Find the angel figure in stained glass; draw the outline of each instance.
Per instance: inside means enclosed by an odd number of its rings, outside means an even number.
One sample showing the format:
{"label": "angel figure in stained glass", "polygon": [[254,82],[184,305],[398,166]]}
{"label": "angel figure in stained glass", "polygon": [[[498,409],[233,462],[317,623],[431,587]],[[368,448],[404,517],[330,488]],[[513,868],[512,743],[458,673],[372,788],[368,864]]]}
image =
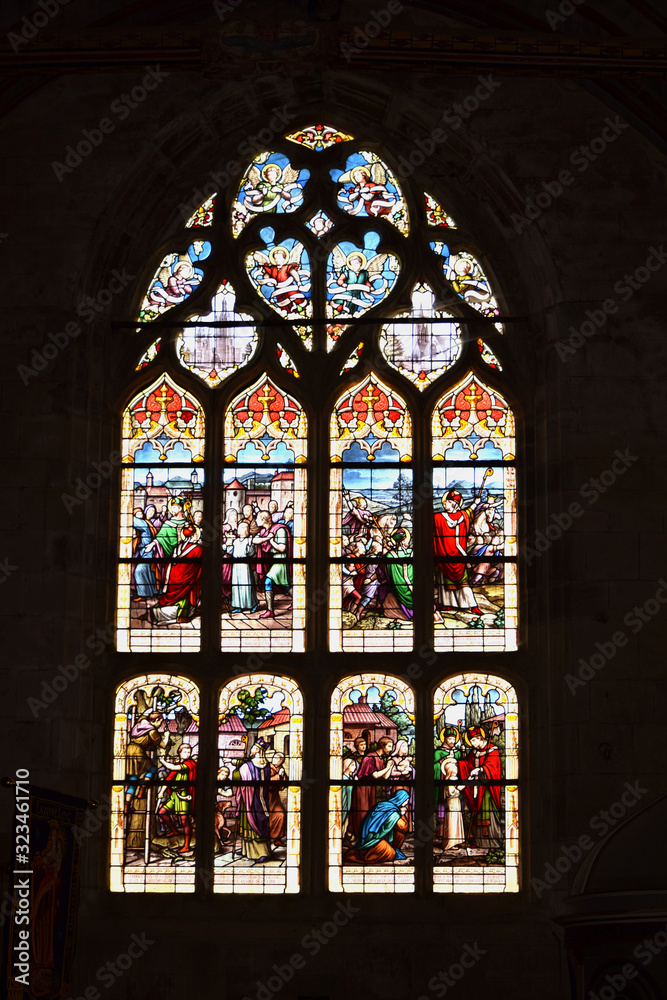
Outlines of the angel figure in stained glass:
{"label": "angel figure in stained glass", "polygon": [[338,198],[348,212],[353,215],[366,215],[376,218],[388,215],[393,206],[397,203],[397,196],[390,192],[386,186],[387,174],[381,163],[376,162],[365,166],[356,166],[340,176],[339,183],[345,185],[344,190],[340,192]]}
{"label": "angel figure in stained glass", "polygon": [[[369,261],[364,253],[355,250],[346,256],[338,246],[332,250],[334,268],[334,272],[329,281],[329,286],[332,293],[332,306],[335,312],[351,315],[364,311],[373,306],[384,294],[387,287],[387,282],[382,273],[388,254],[377,254]],[[339,285],[340,291],[335,287]]]}
{"label": "angel figure in stained glass", "polygon": [[454,264],[455,277],[452,278],[452,286],[458,294],[473,303],[483,303],[488,301],[491,296],[488,284],[474,258],[468,255],[461,254]]}
{"label": "angel figure in stained glass", "polygon": [[162,267],[159,272],[158,279],[150,290],[148,296],[150,304],[160,309],[164,309],[184,301],[192,292],[201,279],[195,270],[190,258],[187,254],[178,256],[174,255],[172,262]]}
{"label": "angel figure in stained glass", "polygon": [[270,162],[264,165],[260,171],[258,166],[251,167],[248,173],[248,180],[244,188],[244,207],[249,211],[257,214],[262,213],[289,212],[297,208],[303,197],[303,186],[298,183],[299,171],[288,165],[283,169],[278,164]]}
{"label": "angel figure in stained glass", "polygon": [[295,244],[291,251],[280,245],[270,249],[268,256],[260,251],[256,251],[253,256],[256,263],[251,275],[258,285],[272,287],[267,299],[282,313],[304,313],[308,302],[305,292],[308,288],[308,273],[300,265],[303,248],[300,244]]}

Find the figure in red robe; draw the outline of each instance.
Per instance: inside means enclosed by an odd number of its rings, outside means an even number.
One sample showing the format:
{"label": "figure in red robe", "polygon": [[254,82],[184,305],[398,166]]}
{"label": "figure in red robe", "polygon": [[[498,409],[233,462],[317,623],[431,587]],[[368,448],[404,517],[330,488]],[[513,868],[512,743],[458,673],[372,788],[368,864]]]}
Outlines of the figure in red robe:
{"label": "figure in red robe", "polygon": [[471,816],[471,824],[469,832],[469,845],[489,849],[500,847],[504,838],[500,821],[502,810],[501,786],[485,782],[502,779],[502,764],[499,748],[489,741],[487,732],[482,726],[469,728],[465,735],[465,740],[472,748],[469,754],[459,761],[459,775],[462,780],[478,780],[478,784],[466,785],[463,789],[462,794]]}
{"label": "figure in red robe", "polygon": [[172,559],[166,571],[164,587],[157,604],[149,612],[153,624],[164,625],[188,623],[194,616],[199,603],[201,586],[201,565],[202,549],[199,530],[193,524],[180,529],[181,540],[174,551]]}
{"label": "figure in red robe", "polygon": [[436,571],[436,587],[437,591],[436,606],[439,610],[449,608],[469,611],[475,614],[481,614],[469,582],[467,565],[465,561],[468,547],[468,537],[475,512],[472,507],[463,509],[461,494],[451,489],[443,498],[443,512],[434,513],[434,547]]}
{"label": "figure in red robe", "polygon": [[[382,780],[388,777],[393,767],[393,762],[390,758],[394,747],[393,740],[388,737],[383,737],[378,741],[377,752],[368,752],[362,759],[357,775],[357,779],[352,790],[352,795],[349,822],[349,828],[355,837],[359,836],[364,819],[377,802],[377,790],[375,785],[370,783],[369,779],[375,779]],[[363,784],[364,780],[369,783]]]}
{"label": "figure in red robe", "polygon": [[274,285],[274,290],[271,294],[271,303],[285,313],[303,313],[308,301],[301,287],[299,262],[289,260],[290,255],[283,246],[272,247],[269,253],[269,263],[262,263],[264,274],[261,280],[261,284]]}

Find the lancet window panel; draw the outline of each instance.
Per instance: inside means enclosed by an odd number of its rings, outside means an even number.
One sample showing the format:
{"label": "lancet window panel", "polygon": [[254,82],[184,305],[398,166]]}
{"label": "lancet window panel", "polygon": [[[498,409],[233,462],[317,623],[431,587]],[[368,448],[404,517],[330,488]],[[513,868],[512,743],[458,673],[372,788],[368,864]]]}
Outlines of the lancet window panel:
{"label": "lancet window panel", "polygon": [[475,651],[496,652],[517,649],[517,571],[515,433],[513,413],[503,397],[471,372],[440,398],[433,411],[432,434],[434,525],[433,541],[435,566],[434,593],[435,650],[440,651]]}
{"label": "lancet window panel", "polygon": [[415,751],[416,743],[414,693],[404,681],[385,673],[365,673],[346,677],[334,690],[331,703],[329,823],[329,890],[337,892],[414,892],[415,879]]}
{"label": "lancet window panel", "polygon": [[434,790],[433,887],[435,892],[518,892],[519,840],[519,738],[517,697],[512,686],[499,676],[472,672],[451,677],[437,688],[434,700]]}
{"label": "lancet window panel", "polygon": [[215,839],[214,872],[214,892],[221,893],[285,894],[299,892],[300,886],[301,819],[300,813],[303,746],[303,700],[300,690],[291,679],[267,673],[241,676],[225,686],[220,693],[218,721],[218,763],[214,820]]}
{"label": "lancet window panel", "polygon": [[198,399],[164,374],[134,398],[124,411],[122,434],[120,541],[118,573],[117,642],[119,651],[146,652],[197,652],[200,647],[201,586],[205,427],[204,411]]}
{"label": "lancet window panel", "polygon": [[199,728],[200,705],[198,687],[187,678],[175,674],[154,672],[142,675],[122,684],[116,692],[113,752],[113,780],[111,798],[111,852],[110,889],[119,892],[194,892],[196,875],[195,854],[197,834],[195,816],[200,735]]}
{"label": "lancet window panel", "polygon": [[413,568],[412,553],[413,519],[412,421],[404,400],[373,374],[347,391],[335,406],[330,423],[331,455],[330,490],[330,643],[333,650],[355,652],[411,650],[413,643]]}
{"label": "lancet window panel", "polygon": [[227,652],[302,652],[305,647],[306,605],[305,557],[306,553],[307,481],[306,459],[308,423],[303,409],[294,397],[264,374],[234,399],[227,410],[224,423],[224,457],[221,543],[223,555],[221,637],[222,649]]}

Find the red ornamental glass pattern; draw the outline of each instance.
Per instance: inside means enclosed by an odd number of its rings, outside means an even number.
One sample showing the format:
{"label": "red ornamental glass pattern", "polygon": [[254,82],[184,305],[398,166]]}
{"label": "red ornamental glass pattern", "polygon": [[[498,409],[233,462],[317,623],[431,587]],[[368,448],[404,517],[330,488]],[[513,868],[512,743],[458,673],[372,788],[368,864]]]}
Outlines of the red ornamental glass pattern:
{"label": "red ornamental glass pattern", "polygon": [[[199,425],[203,419],[200,406],[187,392],[173,387],[165,378],[158,386],[151,387],[144,396],[138,397],[131,405],[129,412],[134,433],[130,436],[135,440],[151,439],[160,435],[162,431],[166,431],[169,437],[185,440],[194,440],[203,438],[203,427]],[[165,458],[163,448],[159,447],[163,452],[161,458]]]}
{"label": "red ornamental glass pattern", "polygon": [[341,132],[332,127],[319,123],[305,128],[287,136],[288,139],[294,142],[316,151],[321,151],[334,145],[351,140],[353,136]]}
{"label": "red ornamental glass pattern", "polygon": [[495,422],[499,423],[504,417],[503,409],[496,407],[488,391],[477,382],[473,381],[464,389],[460,391],[452,401],[452,406],[448,405],[447,401],[441,407],[441,413],[449,423],[459,414],[462,420],[469,420],[471,410],[477,413],[482,422],[486,420],[489,413]]}
{"label": "red ornamental glass pattern", "polygon": [[259,386],[253,387],[248,394],[235,402],[230,412],[233,423],[239,434],[252,437],[264,427],[270,427],[282,436],[291,437],[295,436],[302,409],[294,399],[274,386],[267,377]]}
{"label": "red ornamental glass pattern", "polygon": [[371,428],[400,433],[406,423],[409,424],[409,418],[403,401],[372,378],[365,385],[342,400],[337,407],[337,417],[340,423],[341,429],[346,429],[353,433],[358,433],[365,424],[370,432]]}

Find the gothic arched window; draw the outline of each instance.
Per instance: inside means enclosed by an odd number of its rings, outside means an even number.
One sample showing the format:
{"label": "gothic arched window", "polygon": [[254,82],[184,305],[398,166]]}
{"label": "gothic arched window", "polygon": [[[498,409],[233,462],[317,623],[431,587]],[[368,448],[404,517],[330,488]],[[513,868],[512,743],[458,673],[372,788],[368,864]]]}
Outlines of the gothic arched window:
{"label": "gothic arched window", "polygon": [[199,690],[188,678],[167,673],[149,673],[125,682],[116,691],[111,809],[111,865],[110,886],[113,891],[140,892],[189,892],[195,889],[195,866],[194,849],[197,772],[199,753]]}
{"label": "gothic arched window", "polygon": [[[135,300],[136,365],[123,401],[117,617],[119,651],[135,658],[185,656],[198,689],[161,666],[122,689],[123,736],[117,735],[112,887],[151,890],[194,887],[194,857],[215,892],[284,893],[300,890],[301,769],[324,779],[323,745],[303,743],[304,723],[332,712],[328,884],[334,891],[413,891],[427,852],[415,852],[418,803],[436,803],[434,891],[515,890],[518,850],[516,697],[498,674],[498,654],[518,649],[515,430],[504,343],[509,335],[479,246],[433,194],[423,190],[379,144],[318,123],[287,134],[243,164],[229,189],[204,192],[149,262]],[[414,649],[442,677],[459,672],[436,691],[435,765],[439,766],[441,722],[463,705],[448,774],[416,774],[415,743],[431,746],[430,726],[418,732],[428,692],[410,684]],[[183,741],[196,739],[217,786],[198,791],[198,809],[165,807],[182,767],[178,741],[152,735],[159,712],[166,731],[183,724],[183,705],[192,720]],[[444,818],[438,808],[459,784],[464,851],[476,850],[473,874],[436,852]],[[479,748],[472,740],[484,739],[502,777],[465,777]],[[149,738],[138,774],[124,770],[133,731]],[[324,815],[309,841],[324,871]],[[200,733],[196,689],[216,726]],[[478,657],[494,656],[486,674]]]}

